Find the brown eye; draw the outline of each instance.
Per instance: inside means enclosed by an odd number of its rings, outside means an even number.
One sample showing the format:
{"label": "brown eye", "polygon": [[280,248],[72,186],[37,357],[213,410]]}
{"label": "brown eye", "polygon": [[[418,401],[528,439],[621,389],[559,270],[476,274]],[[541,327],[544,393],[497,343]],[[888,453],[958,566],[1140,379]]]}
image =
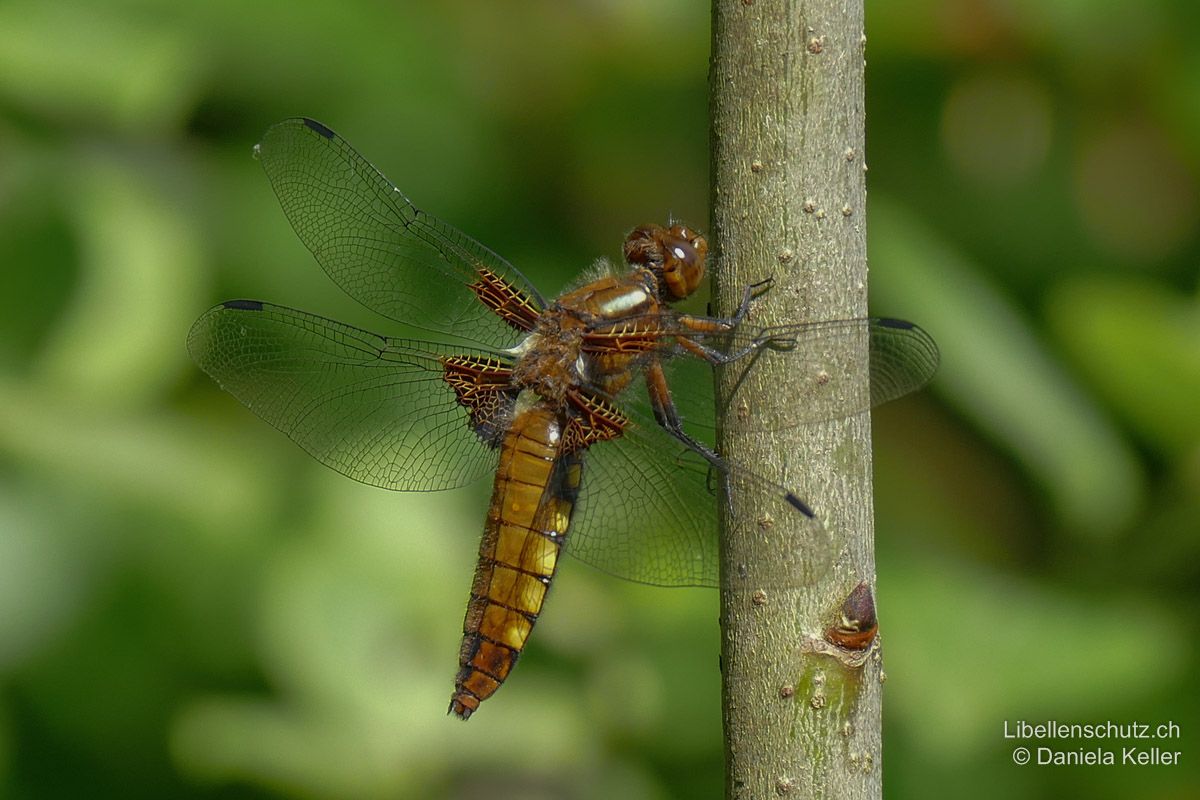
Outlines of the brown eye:
{"label": "brown eye", "polygon": [[683,240],[689,244],[695,252],[698,260],[703,261],[707,254],[708,248],[707,242],[704,237],[695,231],[682,224],[674,224],[668,231],[669,234]]}
{"label": "brown eye", "polygon": [[650,223],[636,228],[628,234],[623,248],[626,261],[631,267],[649,269],[656,279],[660,297],[667,300],[678,300],[690,295],[697,287],[703,277],[708,245],[703,237],[681,224],[674,224],[667,228]]}
{"label": "brown eye", "polygon": [[690,244],[683,242],[677,242],[672,245],[671,249],[671,253],[675,259],[681,262],[690,262],[695,260],[697,256],[695,251]]}
{"label": "brown eye", "polygon": [[703,275],[704,267],[704,258],[688,240],[673,234],[680,226],[676,227],[662,239],[668,256],[664,262],[662,272],[662,282],[672,298],[681,299],[691,294],[697,287]]}

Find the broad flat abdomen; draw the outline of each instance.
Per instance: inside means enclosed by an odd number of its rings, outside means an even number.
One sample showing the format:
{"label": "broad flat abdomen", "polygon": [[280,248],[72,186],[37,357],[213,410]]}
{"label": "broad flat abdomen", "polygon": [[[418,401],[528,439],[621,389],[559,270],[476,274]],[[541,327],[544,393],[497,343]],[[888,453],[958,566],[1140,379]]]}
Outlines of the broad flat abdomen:
{"label": "broad flat abdomen", "polygon": [[517,660],[538,617],[559,560],[579,488],[582,464],[579,454],[563,454],[562,418],[547,404],[540,402],[517,416],[502,441],[500,459],[465,620],[459,670],[449,710],[465,720],[501,686]]}

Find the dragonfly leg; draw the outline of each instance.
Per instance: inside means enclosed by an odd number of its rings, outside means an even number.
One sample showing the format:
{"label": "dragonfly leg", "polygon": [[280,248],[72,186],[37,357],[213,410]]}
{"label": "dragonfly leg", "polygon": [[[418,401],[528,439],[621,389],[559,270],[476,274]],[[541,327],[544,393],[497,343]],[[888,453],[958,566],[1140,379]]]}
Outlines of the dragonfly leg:
{"label": "dragonfly leg", "polygon": [[654,359],[643,371],[653,412],[659,425],[688,448],[702,457],[723,474],[727,471],[726,463],[713,449],[689,435],[685,430],[671,395],[670,389],[660,362]]}
{"label": "dragonfly leg", "polygon": [[[707,461],[710,468],[710,480],[715,477],[722,482],[723,493],[729,514],[733,515],[733,495],[731,479],[735,472],[745,479],[746,473],[740,470],[731,470],[730,465],[712,448],[694,438],[684,430],[660,362],[654,359],[643,371],[653,412],[659,425],[674,438]],[[755,479],[760,486],[767,485],[776,491],[782,500],[810,519],[816,517],[813,511],[799,496],[783,487]]]}
{"label": "dragonfly leg", "polygon": [[690,331],[700,333],[724,333],[736,329],[745,319],[754,300],[771,287],[773,278],[767,278],[762,281],[746,286],[743,292],[742,299],[736,312],[731,317],[723,317],[683,315],[678,316],[678,323]]}
{"label": "dragonfly leg", "polygon": [[760,296],[770,289],[773,284],[773,278],[769,277],[768,278],[746,286],[744,290],[742,299],[738,309],[730,320],[735,326],[740,324],[744,320],[748,313],[752,301]]}
{"label": "dragonfly leg", "polygon": [[[708,462],[710,486],[714,479],[720,481],[727,513],[732,520],[735,513],[732,477],[735,472],[716,451],[692,437],[685,431],[673,401],[660,363],[656,361],[645,369],[645,376],[656,421],[672,436]],[[811,520],[815,515],[812,509],[794,493],[782,487],[755,479],[760,488],[765,485],[777,492],[777,496]],[[736,470],[744,481],[748,473]]]}
{"label": "dragonfly leg", "polygon": [[700,342],[680,336],[677,341],[680,346],[692,354],[714,365],[727,364],[738,360],[755,351],[769,341],[757,338],[735,351],[727,352],[708,346]]}

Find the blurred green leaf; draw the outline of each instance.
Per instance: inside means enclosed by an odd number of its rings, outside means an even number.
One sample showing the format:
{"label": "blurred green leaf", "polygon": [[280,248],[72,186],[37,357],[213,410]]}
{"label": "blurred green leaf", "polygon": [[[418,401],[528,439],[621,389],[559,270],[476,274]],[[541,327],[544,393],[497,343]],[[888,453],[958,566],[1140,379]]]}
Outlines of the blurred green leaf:
{"label": "blurred green leaf", "polygon": [[0,610],[0,674],[24,662],[73,621],[80,612],[80,605],[90,600],[105,543],[87,540],[71,530],[79,520],[66,521],[61,508],[55,509],[46,497],[16,496],[14,485],[0,483]]}
{"label": "blurred green leaf", "polygon": [[0,5],[0,96],[58,121],[90,128],[112,128],[141,137],[177,127],[193,104],[204,65],[203,52],[187,31],[158,14],[115,13],[103,3],[8,0]]}
{"label": "blurred green leaf", "polygon": [[1121,280],[1071,280],[1057,286],[1047,299],[1047,318],[1052,330],[1076,365],[1109,403],[1158,449],[1175,457],[1200,445],[1200,414],[1196,413],[1200,395],[1200,305],[1144,278]]}
{"label": "blurred green leaf", "polygon": [[164,411],[142,417],[110,416],[97,412],[83,395],[64,396],[0,381],[0,452],[16,458],[63,488],[76,485],[88,495],[106,495],[186,517],[216,532],[237,524],[261,520],[272,504],[269,498],[279,489],[265,464],[247,460],[245,449],[231,448],[229,439],[214,439],[209,430]]}
{"label": "blurred green leaf", "polygon": [[[971,758],[971,752],[1000,746],[1004,721],[1031,720],[1092,721],[1115,714],[1111,702],[1115,687],[1121,687],[1120,708],[1142,708],[1159,686],[1181,677],[1194,653],[1172,633],[1183,623],[1166,603],[1130,596],[1096,597],[1038,585],[1034,580],[1000,575],[928,558],[892,565],[892,577],[880,590],[886,593],[886,666],[890,688],[902,683],[905,688],[889,696],[910,735],[938,761]],[[1146,715],[1142,722],[1162,722]],[[1163,649],[1163,641],[1179,645]]]}
{"label": "blurred green leaf", "polygon": [[200,304],[201,256],[198,233],[179,202],[173,198],[164,182],[135,170],[136,163],[93,154],[82,159],[72,176],[80,185],[65,195],[74,200],[83,271],[73,301],[44,350],[40,371],[62,394],[87,396],[92,407],[127,407],[145,404],[175,381],[186,363],[180,356],[181,344]]}
{"label": "blurred green leaf", "polygon": [[903,309],[930,331],[941,347],[942,364],[933,386],[1004,448],[1020,459],[1049,494],[1062,521],[1078,534],[1107,537],[1116,534],[1143,503],[1144,478],[1127,443],[1040,343],[1031,326],[972,261],[940,237],[919,218],[877,194],[872,196],[870,239],[875,266],[871,278],[875,309]]}

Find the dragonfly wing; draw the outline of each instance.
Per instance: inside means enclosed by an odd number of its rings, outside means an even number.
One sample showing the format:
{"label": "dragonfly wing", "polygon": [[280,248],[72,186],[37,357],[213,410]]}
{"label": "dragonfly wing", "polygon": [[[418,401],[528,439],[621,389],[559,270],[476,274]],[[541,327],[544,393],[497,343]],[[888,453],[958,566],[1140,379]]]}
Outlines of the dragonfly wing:
{"label": "dragonfly wing", "polygon": [[733,527],[755,526],[756,535],[777,538],[780,551],[794,552],[798,571],[783,573],[778,565],[742,565],[726,579],[731,587],[744,588],[810,584],[826,572],[840,549],[835,539],[806,505],[786,489],[734,464],[718,471],[655,423],[638,401],[623,408],[631,422],[620,439],[596,443],[585,454],[582,487],[566,552],[603,571],[636,582],[667,586],[719,586],[718,503],[728,503]]}
{"label": "dragonfly wing", "polygon": [[914,323],[890,318],[875,318],[870,320],[870,374],[872,407],[900,398],[925,386],[933,377],[940,363],[940,353],[936,343],[928,333]]}
{"label": "dragonfly wing", "polygon": [[683,446],[667,435],[656,436],[653,429],[631,424],[620,439],[596,443],[584,455],[582,483],[566,551],[585,563],[616,576],[636,582],[668,586],[718,586],[719,563],[716,495],[709,489],[705,472],[682,468],[671,459]]}
{"label": "dragonfly wing", "polygon": [[271,126],[255,150],[287,216],[301,240],[335,283],[365,306],[394,320],[502,349],[513,344],[514,329],[483,303],[470,287],[479,283],[485,271],[530,303],[533,317],[546,304],[534,288],[515,268],[485,246],[450,225],[416,208],[389,180],[339,136],[314,120],[295,118]]}
{"label": "dragonfly wing", "polygon": [[[826,321],[737,332],[719,341],[722,352],[741,355],[727,365],[731,389],[723,417],[726,428],[733,431],[771,431],[851,416],[916,391],[930,381],[940,361],[936,344],[926,331],[912,323],[883,317]],[[704,421],[711,405],[704,392],[682,389],[674,392],[684,418]],[[774,376],[789,375],[786,391],[756,391],[755,373],[760,372]],[[695,385],[709,379],[687,359],[676,359],[681,380]],[[869,383],[864,385],[859,371],[864,360],[869,364]]]}
{"label": "dragonfly wing", "polygon": [[[744,326],[732,332],[697,332],[675,325],[660,327],[656,317],[630,317],[625,324],[658,332],[668,346],[655,352],[664,362],[674,402],[681,417],[700,427],[711,428],[717,415],[714,402],[712,365],[678,344],[670,346],[669,339],[687,340],[729,360],[724,369],[731,377],[724,424],[733,431],[775,430],[852,416],[920,389],[932,378],[939,364],[939,350],[930,335],[914,323],[888,318],[841,319],[767,328]],[[785,391],[754,392],[756,373],[769,374],[776,382],[781,374],[791,375]],[[862,382],[859,371],[864,362],[869,363],[868,383]]]}
{"label": "dragonfly wing", "polygon": [[236,398],[324,464],[356,480],[389,489],[416,491],[439,490],[462,485],[495,470],[496,458],[470,428],[465,410],[456,404],[454,391],[444,380],[438,349],[426,342],[388,338],[290,308],[254,301],[229,301],[206,312],[191,328],[187,348],[200,367]]}

